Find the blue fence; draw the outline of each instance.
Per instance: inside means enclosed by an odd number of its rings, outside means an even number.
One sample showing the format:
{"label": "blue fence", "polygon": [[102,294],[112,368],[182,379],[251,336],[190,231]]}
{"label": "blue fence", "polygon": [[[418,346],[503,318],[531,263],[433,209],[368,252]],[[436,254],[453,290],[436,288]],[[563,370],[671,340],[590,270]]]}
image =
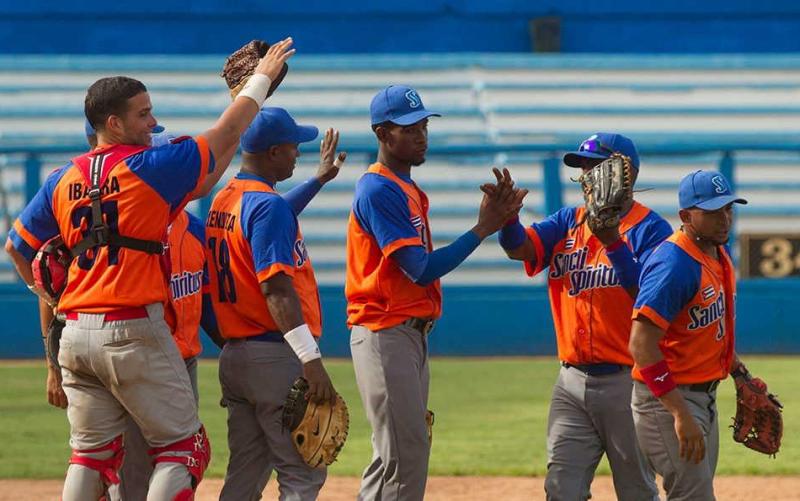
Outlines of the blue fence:
{"label": "blue fence", "polygon": [[[494,283],[483,286],[445,287],[444,315],[431,339],[432,353],[440,355],[527,355],[555,353],[555,343],[546,290],[541,286],[509,286]],[[741,352],[772,353],[800,352],[800,339],[796,337],[797,320],[792,313],[800,288],[799,280],[759,280],[741,280],[739,287],[737,324],[738,348]],[[731,180],[736,181],[737,156],[743,152],[785,152],[789,154],[800,151],[800,138],[795,135],[700,135],[691,136],[637,135],[637,142],[643,157],[713,154],[718,158],[718,168]],[[543,212],[550,214],[562,206],[564,189],[559,175],[561,151],[573,149],[580,137],[558,137],[546,144],[493,144],[487,141],[473,144],[431,146],[430,155],[461,156],[499,154],[513,155],[536,154],[544,159],[542,185],[544,191]],[[0,284],[0,314],[6,321],[1,337],[0,358],[36,357],[41,355],[36,304],[32,295],[20,283]],[[333,356],[349,356],[348,336],[345,326],[345,304],[342,286],[322,286],[321,291],[325,329],[322,345],[324,352]],[[25,170],[24,190],[26,199],[30,199],[38,188],[43,155],[79,151],[85,147],[80,141],[36,145],[9,143],[0,141],[0,154],[23,155]],[[764,215],[781,215],[800,213],[798,206],[770,205],[748,208]],[[350,152],[375,156],[375,145],[365,140],[343,145]],[[797,188],[798,182],[756,184],[750,185],[778,191]],[[205,355],[213,355],[217,350],[206,341]],[[329,217],[344,217],[343,212],[332,209]],[[448,212],[448,208],[437,208],[434,200],[434,209]],[[209,201],[205,200],[201,210],[206,210]]]}
{"label": "blue fence", "polygon": [[[432,355],[487,356],[518,356],[554,354],[556,349],[547,291],[543,286],[513,287],[495,285],[479,287],[444,287],[444,314],[430,339],[430,347]],[[797,321],[794,312],[800,292],[800,280],[758,280],[740,281],[737,302],[737,351],[741,353],[760,353],[783,354],[800,352],[800,341],[797,337]],[[0,313],[5,323],[0,339],[0,358],[34,358],[44,355],[38,329],[38,308],[30,293],[23,286],[1,285],[0,290]],[[326,356],[349,357],[349,334],[345,327],[345,304],[343,288],[323,285],[320,290],[325,329],[320,348]],[[203,334],[204,357],[216,356],[218,349]]]}
{"label": "blue fence", "polygon": [[[550,48],[566,52],[687,53],[736,52],[787,52],[800,50],[800,39],[795,35],[800,27],[800,8],[795,1],[754,2],[750,0],[723,0],[654,2],[619,0],[612,2],[589,2],[578,0],[503,1],[473,0],[409,0],[394,3],[353,0],[345,2],[280,2],[273,0],[237,3],[209,0],[186,2],[173,1],[103,2],[99,0],[18,2],[0,1],[0,52],[37,53],[228,53],[250,38],[274,39],[293,34],[302,53],[380,53],[404,51],[451,52],[458,51],[531,52],[543,30],[554,36]],[[545,17],[547,26],[537,27],[532,22]]]}

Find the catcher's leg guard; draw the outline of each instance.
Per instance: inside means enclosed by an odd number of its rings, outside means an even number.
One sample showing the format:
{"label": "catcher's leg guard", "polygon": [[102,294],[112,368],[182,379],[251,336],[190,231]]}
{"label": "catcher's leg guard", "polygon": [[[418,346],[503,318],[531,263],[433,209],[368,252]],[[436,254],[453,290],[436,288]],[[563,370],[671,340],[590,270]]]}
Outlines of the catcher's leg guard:
{"label": "catcher's leg guard", "polygon": [[68,501],[72,499],[85,499],[87,493],[95,492],[100,500],[106,499],[105,494],[109,487],[120,483],[118,473],[123,461],[124,455],[122,436],[119,436],[111,442],[98,448],[81,450],[74,450],[69,461],[70,465],[64,485],[63,500]]}
{"label": "catcher's leg guard", "polygon": [[[154,465],[157,469],[160,463],[175,463],[185,466],[192,478],[192,492],[201,481],[211,459],[211,451],[210,444],[203,426],[201,426],[198,432],[187,438],[166,446],[149,449],[149,453],[153,459]],[[188,499],[185,490],[176,495],[176,500]]]}

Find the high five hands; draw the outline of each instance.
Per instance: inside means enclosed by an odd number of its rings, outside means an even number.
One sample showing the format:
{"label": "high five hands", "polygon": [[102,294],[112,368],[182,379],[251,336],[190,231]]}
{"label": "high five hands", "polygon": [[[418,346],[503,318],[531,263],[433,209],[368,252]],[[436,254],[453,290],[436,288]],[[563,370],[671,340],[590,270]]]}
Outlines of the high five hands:
{"label": "high five hands", "polygon": [[496,179],[496,183],[485,183],[479,187],[484,194],[480,207],[477,224],[474,229],[478,235],[482,239],[503,227],[507,221],[518,216],[520,210],[523,206],[523,200],[529,190],[515,187],[509,171],[505,168],[501,171],[497,168],[492,168],[493,173]]}

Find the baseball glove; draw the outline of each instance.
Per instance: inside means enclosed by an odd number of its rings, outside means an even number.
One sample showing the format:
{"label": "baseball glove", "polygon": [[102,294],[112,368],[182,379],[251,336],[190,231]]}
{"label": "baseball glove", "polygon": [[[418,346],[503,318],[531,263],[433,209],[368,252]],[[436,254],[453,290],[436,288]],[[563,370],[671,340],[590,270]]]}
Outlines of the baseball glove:
{"label": "baseball glove", "polygon": [[305,395],[309,388],[307,381],[300,376],[291,387],[283,409],[282,420],[283,428],[290,430],[293,443],[305,462],[312,467],[323,467],[333,463],[344,445],[348,434],[349,426],[349,416],[347,407],[341,396],[337,392],[335,402],[332,406],[329,402],[317,403],[307,401]]}
{"label": "baseball glove", "polygon": [[56,317],[54,317],[48,326],[44,340],[44,344],[47,357],[52,367],[60,371],[60,365],[58,361],[58,356],[62,331],[65,326],[65,322]]}
{"label": "baseball glove", "polygon": [[[268,50],[270,45],[263,41],[259,40],[253,40],[230,55],[226,60],[222,70],[221,75],[225,80],[231,94],[232,99],[235,99],[246,83],[250,76],[254,73],[255,69]],[[269,90],[267,96],[271,96],[280,84],[288,71],[288,65],[284,63],[283,67],[278,77],[272,82]]]}
{"label": "baseball glove", "polygon": [[632,165],[629,158],[615,152],[608,158],[590,170],[581,175],[578,179],[582,186],[586,210],[584,218],[592,231],[608,228],[613,228],[619,224],[621,211],[628,200],[632,199],[633,191]]}
{"label": "baseball glove", "polygon": [[761,379],[753,378],[748,380],[742,379],[736,379],[737,406],[736,415],[733,419],[733,437],[736,442],[740,442],[750,449],[769,455],[775,455],[779,450],[783,432],[782,405],[774,395],[767,392],[767,386]]}

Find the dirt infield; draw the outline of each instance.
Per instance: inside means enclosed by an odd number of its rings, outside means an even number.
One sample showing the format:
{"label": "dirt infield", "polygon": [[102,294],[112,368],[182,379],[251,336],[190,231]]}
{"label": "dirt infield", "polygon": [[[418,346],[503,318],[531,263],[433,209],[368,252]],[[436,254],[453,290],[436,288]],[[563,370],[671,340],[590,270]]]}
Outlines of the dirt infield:
{"label": "dirt infield", "polygon": [[[543,478],[497,477],[433,477],[429,479],[426,500],[430,501],[479,500],[527,501],[543,499]],[[731,477],[718,477],[715,482],[716,496],[720,501],[800,501],[800,477],[755,477],[735,476]],[[61,481],[53,480],[42,481],[26,480],[0,480],[0,501],[55,500],[60,498]],[[359,479],[348,477],[330,477],[326,483],[319,497],[320,501],[349,501],[355,499]],[[593,486],[593,501],[615,500],[611,478],[604,476],[596,479]],[[196,499],[200,501],[216,500],[222,484],[221,479],[207,479],[202,483]],[[264,499],[277,499],[277,486],[273,478],[264,493]]]}

